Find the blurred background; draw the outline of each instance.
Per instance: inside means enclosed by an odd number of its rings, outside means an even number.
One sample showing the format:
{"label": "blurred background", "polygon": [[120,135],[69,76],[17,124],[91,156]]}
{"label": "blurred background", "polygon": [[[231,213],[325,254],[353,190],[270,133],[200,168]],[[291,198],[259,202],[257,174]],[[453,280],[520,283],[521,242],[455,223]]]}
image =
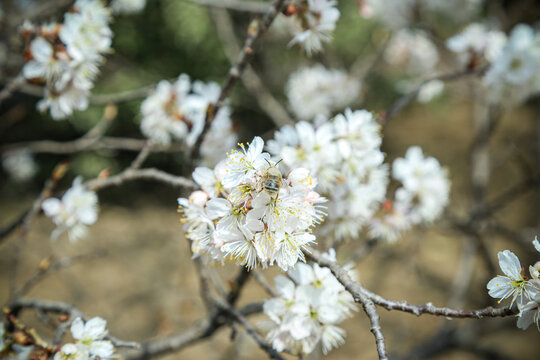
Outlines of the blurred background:
{"label": "blurred background", "polygon": [[[498,304],[487,295],[486,283],[499,272],[497,252],[508,248],[519,257],[525,267],[539,259],[530,242],[539,231],[539,192],[529,186],[506,198],[494,214],[475,224],[473,230],[457,227],[476,205],[471,180],[471,153],[475,139],[475,119],[479,111],[477,97],[480,86],[476,77],[466,77],[447,83],[442,93],[425,103],[413,102],[399,112],[382,128],[383,147],[388,163],[404,154],[408,147],[417,145],[448,169],[451,180],[451,200],[443,218],[428,228],[415,228],[394,244],[379,244],[365,256],[354,257],[365,242],[361,239],[343,244],[338,253],[340,263],[356,258],[360,281],[365,287],[389,299],[469,309]],[[14,256],[20,250],[22,255],[17,277],[20,282],[32,275],[43,260],[83,254],[98,254],[48,276],[29,292],[27,296],[74,303],[88,315],[106,318],[110,332],[121,339],[140,341],[180,332],[205,315],[198,293],[198,281],[176,208],[176,198],[188,195],[163,184],[138,180],[99,192],[100,216],[87,238],[71,245],[65,237],[51,243],[49,237],[54,225],[45,216],[38,216],[21,246],[15,233],[0,240],[0,303],[7,303]],[[464,27],[466,23],[489,15],[505,32],[521,21],[533,25],[540,19],[540,7],[535,1],[487,1],[465,21],[451,14],[423,16],[419,13],[414,25],[428,32],[440,55],[435,72],[411,76],[401,67],[385,62],[383,52],[393,32],[378,19],[361,16],[363,1],[338,1],[341,14],[333,40],[322,53],[307,57],[298,47],[288,47],[289,37],[273,27],[257,44],[250,62],[270,95],[290,114],[284,87],[291,73],[303,67],[321,63],[329,69],[341,69],[362,80],[362,94],[350,107],[384,114],[403,94],[396,85],[405,79],[417,83],[431,76],[461,70],[455,58],[444,46],[444,41]],[[112,23],[114,51],[107,57],[92,94],[109,94],[150,86],[185,72],[193,79],[222,82],[230,66],[227,53],[231,41],[243,42],[252,14],[213,8],[182,0],[148,0],[145,9],[138,14],[117,16]],[[532,325],[526,332],[516,328],[515,317],[477,320],[452,320],[425,315],[420,316],[378,309],[391,359],[539,359],[538,330]],[[484,194],[488,203],[527,180],[538,177],[540,154],[539,99],[534,97],[522,105],[502,112],[487,145],[492,171]],[[57,189],[68,189],[75,174],[92,179],[108,168],[113,175],[128,166],[137,152],[104,150],[64,154],[34,153],[38,171],[30,180],[16,181],[3,169],[0,178],[0,229],[10,224],[32,204],[55,165],[67,160],[70,165],[68,174],[59,184]],[[75,113],[68,121],[56,121],[34,109],[39,98],[18,90],[0,105],[0,148],[4,153],[12,144],[45,139],[65,142],[80,137],[99,122],[106,105],[91,105],[87,111]],[[269,140],[277,128],[259,104],[255,94],[238,81],[230,97],[234,127],[240,141],[248,141],[257,135]],[[231,329],[223,328],[213,337],[166,358],[205,359],[258,359],[266,356],[241,329],[231,343]],[[2,86],[21,71],[24,44],[10,31],[9,12],[19,13],[38,5],[38,1],[2,0],[3,14],[0,54]],[[324,356],[329,359],[376,359],[376,351],[367,318],[361,311],[342,325],[348,331],[346,344]],[[143,98],[117,103],[118,114],[106,135],[143,139],[140,130],[140,106]],[[189,176],[183,151],[152,153],[145,164],[174,174]],[[242,294],[240,305],[268,297],[252,279]],[[35,18],[35,22],[60,21],[70,2]],[[213,269],[225,282],[235,276],[235,265]],[[52,331],[29,312],[25,320],[50,337]],[[234,38],[224,39],[223,19],[230,19]],[[271,284],[278,270],[261,271]],[[262,314],[249,319],[256,325],[268,319]],[[316,353],[307,357],[314,360],[323,356]]]}

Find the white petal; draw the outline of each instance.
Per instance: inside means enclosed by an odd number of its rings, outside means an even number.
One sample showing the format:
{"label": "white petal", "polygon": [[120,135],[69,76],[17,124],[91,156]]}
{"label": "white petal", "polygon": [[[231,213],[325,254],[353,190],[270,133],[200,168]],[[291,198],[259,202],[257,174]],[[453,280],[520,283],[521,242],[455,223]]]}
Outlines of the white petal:
{"label": "white petal", "polygon": [[522,279],[521,272],[521,266],[520,262],[518,258],[515,254],[508,250],[503,251],[498,253],[499,263],[501,270],[508,276],[513,279]]}
{"label": "white petal", "polygon": [[82,338],[84,330],[84,324],[81,318],[78,317],[72,322],[70,330],[74,339],[78,340]]}
{"label": "white petal", "polygon": [[220,198],[214,198],[209,200],[206,204],[206,211],[209,218],[213,220],[223,217],[230,214],[232,207],[230,203],[226,199]]}
{"label": "white petal", "polygon": [[113,356],[114,352],[114,347],[110,341],[93,341],[91,345],[90,346],[90,353],[95,356],[97,356],[101,358],[109,358]]}
{"label": "white petal", "polygon": [[56,216],[60,211],[62,204],[60,200],[55,198],[50,198],[45,200],[42,204],[42,208],[46,215],[50,217]]}
{"label": "white petal", "polygon": [[488,282],[487,287],[489,291],[489,295],[495,298],[501,298],[505,296],[512,288],[512,279],[505,277],[501,276],[497,276]]}
{"label": "white petal", "polygon": [[539,253],[540,251],[540,241],[539,241],[537,236],[536,236],[534,241],[533,239],[533,244],[535,248]]}
{"label": "white petal", "polygon": [[106,326],[106,320],[99,317],[94,317],[86,322],[84,329],[85,336],[94,339],[100,339],[104,337],[107,333]]}

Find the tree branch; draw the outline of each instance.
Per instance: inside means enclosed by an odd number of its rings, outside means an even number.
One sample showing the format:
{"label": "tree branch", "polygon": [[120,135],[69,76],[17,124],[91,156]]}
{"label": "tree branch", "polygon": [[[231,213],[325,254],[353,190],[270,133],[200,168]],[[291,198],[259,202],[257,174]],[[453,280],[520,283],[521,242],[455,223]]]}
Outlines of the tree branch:
{"label": "tree branch", "polygon": [[95,191],[98,191],[102,189],[113,186],[119,186],[128,181],[138,180],[141,179],[152,180],[165,183],[174,187],[179,187],[191,189],[197,189],[198,185],[186,178],[180,176],[176,176],[154,168],[147,168],[143,169],[127,169],[119,174],[102,179],[98,178],[85,182],[85,186]]}
{"label": "tree branch", "polygon": [[192,163],[195,163],[200,154],[200,148],[209,129],[211,124],[219,110],[224,104],[234,85],[245,69],[249,56],[253,52],[252,48],[255,43],[265,32],[283,7],[285,0],[276,0],[273,4],[271,8],[267,11],[262,20],[257,18],[252,20],[248,28],[248,35],[238,57],[236,64],[231,67],[227,76],[222,86],[220,94],[215,104],[209,106],[206,116],[205,124],[201,133],[193,147],[189,157]]}
{"label": "tree branch", "polygon": [[396,100],[390,108],[386,111],[385,115],[381,117],[380,123],[385,126],[391,118],[404,107],[413,101],[418,95],[424,86],[430,82],[436,80],[447,82],[454,81],[466,77],[470,76],[474,76],[483,74],[486,69],[484,67],[480,69],[467,69],[463,71],[445,74],[440,75],[429,78],[423,81],[412,91]]}
{"label": "tree branch", "polygon": [[226,9],[243,12],[256,13],[264,14],[268,8],[268,3],[252,1],[244,0],[187,0],[190,2],[200,5],[211,7]]}
{"label": "tree branch", "polygon": [[443,307],[436,307],[431,303],[427,303],[423,305],[411,305],[404,301],[397,301],[389,300],[368,290],[356,283],[349,277],[344,269],[336,263],[324,260],[317,251],[312,250],[312,254],[305,252],[306,257],[322,266],[328,267],[337,279],[351,294],[356,301],[360,303],[359,299],[366,297],[371,300],[377,305],[383,307],[388,310],[397,310],[417,315],[427,314],[455,318],[469,318],[502,317],[514,315],[514,311],[510,308],[494,308],[490,306],[482,309],[474,310],[460,310]]}
{"label": "tree branch", "polygon": [[[17,299],[8,306],[11,313],[16,316],[22,309],[38,309],[47,312],[53,312],[70,316],[70,320],[63,323],[68,324],[77,317],[80,317],[85,320],[87,319],[83,312],[76,307],[67,303],[58,301],[50,301],[38,299]],[[109,340],[117,347],[124,347],[137,349],[141,347],[138,343],[134,342],[120,340],[108,334],[105,338]]]}

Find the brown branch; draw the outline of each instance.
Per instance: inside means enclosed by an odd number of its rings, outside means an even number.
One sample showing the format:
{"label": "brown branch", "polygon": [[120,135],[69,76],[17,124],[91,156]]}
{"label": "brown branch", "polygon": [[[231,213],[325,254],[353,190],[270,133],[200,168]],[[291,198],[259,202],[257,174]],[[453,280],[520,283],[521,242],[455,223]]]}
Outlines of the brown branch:
{"label": "brown branch", "polygon": [[95,252],[69,257],[65,257],[51,264],[48,264],[49,260],[47,258],[44,263],[40,264],[39,269],[29,278],[26,281],[15,293],[13,297],[15,299],[17,299],[24,295],[34,286],[50,273],[68,267],[77,263],[80,261],[89,260],[98,258],[102,257],[107,253],[104,251],[97,251]]}
{"label": "brown branch", "polygon": [[273,297],[278,297],[279,295],[267,281],[263,274],[256,269],[251,270],[252,274],[252,275],[257,282],[267,293],[269,295]]}
{"label": "brown branch", "polygon": [[[137,152],[143,149],[149,141],[141,139],[114,137],[103,137],[98,141],[91,141],[87,139],[78,139],[73,141],[61,142],[47,140],[27,142],[15,143],[6,145],[0,148],[0,152],[6,152],[17,149],[24,148],[34,153],[63,154],[69,154],[84,151],[116,150],[131,151]],[[153,151],[172,152],[177,152],[185,149],[184,144],[172,144],[167,146],[155,146]]]}
{"label": "brown branch", "polygon": [[443,307],[436,307],[431,303],[427,303],[423,305],[411,305],[404,301],[397,301],[389,300],[368,290],[351,280],[344,269],[336,263],[329,262],[321,258],[319,253],[312,250],[312,254],[304,253],[308,258],[322,266],[328,267],[337,279],[353,296],[356,302],[361,297],[366,297],[371,300],[377,305],[383,307],[388,310],[397,310],[417,315],[427,314],[455,318],[468,318],[503,317],[515,314],[513,310],[507,307],[503,308],[494,308],[490,306],[482,309],[474,310],[460,310]]}
{"label": "brown branch", "polygon": [[[28,309],[38,309],[47,312],[58,313],[70,316],[70,320],[63,323],[69,325],[75,318],[79,317],[85,320],[87,319],[83,312],[76,307],[67,303],[58,301],[51,301],[39,299],[17,299],[8,306],[10,312],[16,316],[21,310]],[[134,342],[120,340],[108,334],[105,338],[109,340],[117,347],[124,347],[137,349],[141,347],[138,343]]]}
{"label": "brown branch", "polygon": [[[273,96],[266,88],[261,79],[248,63],[241,78],[242,82],[250,94],[254,96],[259,105],[271,119],[277,127],[281,127],[285,125],[294,125],[294,122],[285,109]],[[217,34],[221,41],[226,55],[232,65],[236,59],[236,55],[241,51],[234,32],[234,25],[230,15],[226,10],[220,9],[211,9],[210,13],[217,29]]]}
{"label": "brown branch", "polygon": [[143,99],[147,97],[152,91],[156,86],[156,84],[151,84],[140,88],[122,91],[121,92],[105,94],[92,94],[89,100],[91,104],[96,105],[118,104],[119,103],[126,102]]}
{"label": "brown branch", "polygon": [[365,289],[350,278],[346,270],[340,267],[337,263],[324,260],[317,251],[313,250],[311,253],[305,252],[306,257],[322,266],[329,268],[334,275],[338,280],[354,298],[354,301],[361,304],[370,321],[371,325],[370,331],[374,334],[379,359],[381,360],[388,359],[385,345],[385,341],[379,321],[379,317],[374,302],[367,294]]}
{"label": "brown branch", "polygon": [[[19,267],[19,261],[25,241],[26,235],[32,222],[41,209],[41,205],[44,200],[49,197],[53,189],[61,178],[63,177],[68,168],[67,163],[61,163],[54,168],[50,178],[46,181],[44,186],[38,197],[34,201],[30,209],[25,212],[17,226],[8,226],[10,230],[20,229],[19,236],[19,240],[17,243],[16,248],[13,254],[14,262],[12,266],[12,276],[10,280],[10,298],[12,299],[15,294]],[[7,235],[9,233],[2,232],[2,233]],[[0,238],[0,240],[5,239],[5,238]]]}
{"label": "brown branch", "polygon": [[174,187],[179,187],[191,189],[197,189],[198,185],[186,178],[180,176],[176,176],[154,168],[146,168],[144,169],[127,169],[119,174],[102,179],[98,178],[85,182],[85,186],[90,189],[96,191],[113,186],[119,186],[126,182],[143,179],[148,180],[152,180],[165,183]]}
{"label": "brown branch", "polygon": [[386,111],[385,115],[381,117],[380,123],[385,126],[391,118],[404,107],[413,101],[418,95],[424,86],[430,82],[436,80],[447,82],[454,81],[466,77],[470,76],[474,76],[483,74],[486,69],[482,68],[480,69],[467,69],[463,71],[445,74],[440,75],[429,78],[423,81],[412,91],[396,100],[390,108]]}
{"label": "brown branch", "polygon": [[242,12],[257,13],[263,14],[267,11],[268,7],[268,3],[254,1],[242,0],[187,0],[196,4],[205,6],[238,11]]}
{"label": "brown branch", "polygon": [[270,358],[281,360],[285,359],[270,345],[269,345],[255,329],[253,329],[245,317],[238,311],[232,307],[226,304],[220,302],[216,302],[217,307],[231,317],[234,321],[243,326],[247,333],[257,342],[258,346],[270,356]]}
{"label": "brown branch", "polygon": [[11,80],[7,84],[0,92],[0,105],[7,99],[18,89],[24,84],[25,80],[23,76],[19,75]]}
{"label": "brown branch", "polygon": [[284,4],[285,0],[276,0],[271,7],[266,13],[262,19],[257,18],[252,20],[248,28],[248,34],[238,57],[236,64],[231,67],[227,76],[222,86],[220,94],[216,103],[208,107],[204,126],[202,131],[191,151],[189,155],[189,159],[192,163],[196,162],[200,155],[200,148],[209,129],[211,124],[219,110],[223,106],[233,87],[236,82],[242,74],[247,64],[249,56],[253,51],[253,46],[257,40],[261,37],[281,10]]}

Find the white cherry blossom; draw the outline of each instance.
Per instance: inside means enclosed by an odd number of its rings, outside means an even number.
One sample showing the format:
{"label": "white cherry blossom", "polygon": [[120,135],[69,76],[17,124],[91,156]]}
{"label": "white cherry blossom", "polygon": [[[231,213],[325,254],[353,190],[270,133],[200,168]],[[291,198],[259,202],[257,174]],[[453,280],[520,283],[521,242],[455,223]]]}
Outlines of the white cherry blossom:
{"label": "white cherry blossom", "polygon": [[499,302],[507,298],[511,297],[511,304],[517,301],[517,304],[519,308],[526,304],[529,300],[533,299],[540,290],[537,286],[523,277],[521,264],[517,256],[509,250],[505,250],[498,253],[499,263],[501,269],[506,276],[498,276],[489,281],[487,285],[490,296],[500,299]]}
{"label": "white cherry blossom", "polygon": [[[294,354],[308,354],[312,352],[317,344],[321,342],[325,354],[332,349],[344,343],[345,331],[336,325],[352,315],[352,311],[356,310],[353,298],[337,280],[327,268],[319,267],[316,263],[312,266],[299,262],[289,273],[289,279],[281,275],[274,278],[276,290],[279,296],[265,301],[263,309],[273,323],[267,336],[268,340],[277,351],[287,351]],[[331,251],[323,256],[335,259],[335,252]]]}
{"label": "white cherry blossom", "polygon": [[[297,168],[284,177],[277,168],[277,164],[271,161],[269,153],[263,152],[264,141],[256,136],[247,148],[239,143],[241,150],[233,150],[226,160],[220,162],[214,170],[200,167],[195,169],[193,176],[196,182],[202,186],[204,191],[195,191],[188,199],[182,198],[178,200],[188,238],[192,241],[193,256],[202,256],[206,261],[219,262],[230,260],[250,269],[260,265],[264,267],[275,265],[286,271],[300,261],[305,261],[303,252],[316,241],[311,229],[321,222],[325,212],[320,205],[324,200],[313,190],[317,182],[312,179],[307,169]],[[271,179],[269,175],[270,167],[274,171]]]}
{"label": "white cherry blossom", "polygon": [[95,317],[85,322],[80,318],[76,318],[72,323],[70,329],[72,336],[77,342],[77,346],[85,351],[93,357],[104,359],[112,358],[115,350],[113,344],[107,340],[102,340],[107,336],[108,332],[106,328],[106,321],[99,317]]}
{"label": "white cherry blossom", "polygon": [[340,14],[339,10],[335,6],[337,1],[331,0],[307,0],[308,2],[300,4],[297,12],[292,18],[291,28],[293,29],[294,36],[288,45],[300,44],[305,50],[308,55],[322,51],[323,44],[331,41],[336,25],[336,23],[339,18]]}
{"label": "white cherry blossom", "polygon": [[340,111],[351,104],[359,101],[361,87],[361,81],[342,70],[334,69],[330,70],[325,68],[321,65],[310,67],[302,68],[291,74],[286,86],[286,92],[290,108],[299,119],[304,120],[313,120],[318,116],[329,117],[333,111]]}
{"label": "white cherry blossom", "polygon": [[42,208],[46,215],[52,218],[57,227],[51,234],[51,238],[55,240],[63,233],[67,231],[69,240],[73,242],[85,236],[87,232],[86,226],[94,224],[97,220],[97,207],[98,199],[95,192],[86,189],[82,183],[82,177],[77,177],[73,182],[72,187],[66,191],[61,200],[56,198],[50,198],[43,201]]}

